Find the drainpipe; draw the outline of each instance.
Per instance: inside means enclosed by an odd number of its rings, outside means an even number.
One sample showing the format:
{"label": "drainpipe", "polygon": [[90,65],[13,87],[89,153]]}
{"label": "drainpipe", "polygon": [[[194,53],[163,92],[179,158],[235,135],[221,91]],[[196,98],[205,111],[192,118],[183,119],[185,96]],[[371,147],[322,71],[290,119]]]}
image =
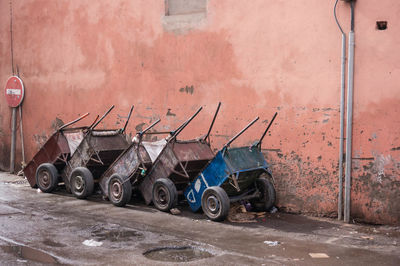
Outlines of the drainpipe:
{"label": "drainpipe", "polygon": [[341,85],[340,108],[340,133],[339,156],[339,178],[338,176],[339,181],[338,204],[338,220],[342,220],[343,212],[343,161],[344,131],[344,113],[345,91],[345,72],[346,50],[346,36],[337,18],[336,13],[336,9],[338,0],[336,0],[334,8],[334,16],[337,24],[342,34],[342,41],[341,64]]}
{"label": "drainpipe", "polygon": [[344,217],[344,221],[348,223],[350,222],[350,207],[351,177],[351,173],[352,165],[351,167],[352,159],[352,132],[353,98],[354,72],[354,45],[355,47],[354,38],[354,5],[355,0],[350,1],[351,9],[351,29],[349,34],[349,38],[348,65],[348,78],[347,101],[347,113],[346,136],[346,163],[345,186],[345,194]]}

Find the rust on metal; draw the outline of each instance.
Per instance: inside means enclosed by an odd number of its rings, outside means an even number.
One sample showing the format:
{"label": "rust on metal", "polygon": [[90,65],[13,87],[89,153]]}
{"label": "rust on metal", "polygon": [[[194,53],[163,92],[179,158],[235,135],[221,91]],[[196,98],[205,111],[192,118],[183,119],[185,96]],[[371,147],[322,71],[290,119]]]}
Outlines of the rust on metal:
{"label": "rust on metal", "polygon": [[99,178],[102,174],[114,161],[130,144],[125,135],[121,132],[113,130],[90,130],[86,135],[69,161],[61,173],[61,176],[67,188],[68,188],[70,184],[69,180],[71,172],[77,167],[81,167],[83,166],[89,169],[93,175],[94,179]]}
{"label": "rust on metal", "polygon": [[108,188],[110,179],[114,174],[118,174],[127,182],[135,183],[139,181],[141,177],[145,175],[152,165],[152,161],[148,153],[144,147],[142,143],[142,136],[149,130],[161,121],[159,119],[143,131],[137,133],[138,141],[133,143],[121,153],[109,167],[102,175],[99,180],[99,184],[102,191],[104,195],[108,197]]}
{"label": "rust on metal", "polygon": [[200,138],[195,140],[182,141],[177,139],[178,134],[187,126],[202,109],[201,106],[197,111],[197,112],[178,128],[176,131],[172,132],[172,136],[168,139],[167,143],[155,161],[151,170],[139,185],[139,188],[146,203],[146,204],[150,204],[152,200],[152,194],[153,184],[160,178],[170,178],[175,185],[178,191],[182,191],[197,175],[207,164],[214,156],[209,143],[207,139],[213,125],[220,106],[220,103],[212,122],[210,128],[204,138]]}
{"label": "rust on metal", "polygon": [[[95,128],[111,111],[114,107],[113,104],[97,122],[93,123],[91,127],[87,130],[81,142],[75,152],[67,163],[67,166],[61,171],[61,176],[68,191],[70,187],[70,176],[73,170],[78,167],[86,167],[92,174],[95,180],[99,179],[101,176],[123,151],[128,148],[131,142],[130,142],[124,133],[123,129],[108,129],[96,130]],[[125,125],[127,124],[132,112],[133,106],[132,106]]]}
{"label": "rust on metal", "polygon": [[84,118],[90,114],[88,112],[80,117],[66,124],[61,127],[55,132],[50,137],[23,170],[24,174],[26,177],[31,187],[37,187],[35,177],[37,168],[44,163],[51,163],[60,171],[64,168],[71,155],[75,150],[77,143],[80,143],[83,138],[84,133],[89,127],[67,128]]}

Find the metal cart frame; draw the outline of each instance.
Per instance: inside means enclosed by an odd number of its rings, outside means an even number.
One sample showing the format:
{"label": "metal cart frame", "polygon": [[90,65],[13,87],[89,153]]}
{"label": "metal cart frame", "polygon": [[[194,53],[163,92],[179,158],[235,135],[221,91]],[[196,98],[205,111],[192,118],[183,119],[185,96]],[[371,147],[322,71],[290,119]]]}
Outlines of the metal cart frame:
{"label": "metal cart frame", "polygon": [[133,105],[131,108],[124,127],[120,129],[107,129],[95,130],[96,126],[110,113],[114,106],[112,106],[97,122],[88,129],[82,141],[61,173],[66,189],[74,194],[78,198],[82,199],[92,195],[94,188],[94,184],[107,169],[115,160],[130,144],[125,134],[125,131],[133,110]]}
{"label": "metal cart frame", "polygon": [[206,135],[197,139],[183,141],[177,140],[177,136],[197,115],[202,110],[201,106],[196,113],[185,122],[168,140],[165,146],[154,163],[152,168],[139,185],[139,188],[147,205],[152,202],[158,210],[168,211],[176,204],[178,192],[182,192],[186,187],[198,174],[210,160],[215,156],[211,149],[209,136],[220,108],[220,102],[212,121],[208,131]]}
{"label": "metal cart frame", "polygon": [[[275,190],[271,181],[268,177],[273,177],[270,168],[261,151],[261,145],[262,141],[276,117],[276,112],[271,121],[258,142],[250,146],[234,148],[229,148],[230,144],[259,119],[258,117],[255,119],[236,135],[221,149],[198,176],[190,184],[186,189],[184,194],[192,210],[197,212],[201,207],[205,214],[212,220],[219,221],[225,219],[228,214],[230,203],[245,200],[251,201],[256,209],[267,210],[272,207],[275,201]],[[266,178],[260,178],[263,174],[267,174]]]}
{"label": "metal cart frame", "polygon": [[[76,148],[83,139],[85,132],[89,127],[67,128],[76,123],[89,115],[89,113],[86,113],[78,118],[62,126],[53,133],[23,170],[24,174],[32,188],[36,188],[38,187],[43,191],[48,192],[52,191],[55,187],[54,183],[58,183],[58,172],[62,171]],[[92,125],[97,121],[98,117],[92,124]]]}

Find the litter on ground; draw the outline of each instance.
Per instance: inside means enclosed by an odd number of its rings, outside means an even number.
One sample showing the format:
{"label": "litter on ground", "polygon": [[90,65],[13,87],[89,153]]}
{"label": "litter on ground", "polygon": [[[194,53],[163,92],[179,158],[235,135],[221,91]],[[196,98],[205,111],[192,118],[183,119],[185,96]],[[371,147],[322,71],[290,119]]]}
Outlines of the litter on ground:
{"label": "litter on ground", "polygon": [[325,253],[309,253],[310,257],[313,258],[329,258],[329,256]]}
{"label": "litter on ground", "polygon": [[267,244],[269,246],[276,246],[280,244],[280,242],[278,241],[264,241],[264,244]]}
{"label": "litter on ground", "polygon": [[88,240],[86,240],[81,243],[87,246],[96,247],[98,247],[100,246],[104,243],[96,241],[92,239]]}

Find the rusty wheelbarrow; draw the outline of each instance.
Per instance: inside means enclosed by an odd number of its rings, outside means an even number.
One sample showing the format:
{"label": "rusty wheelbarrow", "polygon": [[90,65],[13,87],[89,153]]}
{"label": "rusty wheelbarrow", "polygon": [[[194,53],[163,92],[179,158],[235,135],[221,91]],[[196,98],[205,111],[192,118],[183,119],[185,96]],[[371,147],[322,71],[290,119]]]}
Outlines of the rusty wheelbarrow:
{"label": "rusty wheelbarrow", "polygon": [[178,196],[178,192],[182,192],[187,186],[198,174],[204,167],[214,156],[210,146],[209,136],[219,110],[220,103],[207,133],[204,137],[193,140],[176,140],[179,134],[193,119],[202,109],[201,106],[195,114],[191,117],[168,139],[166,144],[154,163],[152,168],[140,183],[138,187],[147,205],[153,203],[158,210],[165,211],[169,211],[177,202]]}
{"label": "rusty wheelbarrow", "polygon": [[[99,179],[99,184],[103,195],[111,201],[115,206],[122,207],[128,203],[132,194],[132,188],[135,188],[142,180],[151,169],[153,164],[167,143],[167,139],[174,135],[186,122],[184,123],[174,131],[160,131],[150,132],[149,130],[161,121],[158,118],[158,120],[142,131],[137,133],[133,140],[132,144],[115,160]],[[152,135],[168,135],[167,137],[157,141],[143,141],[143,136],[147,134]]]}
{"label": "rusty wheelbarrow", "polygon": [[151,169],[152,164],[152,160],[146,149],[143,145],[142,140],[143,135],[145,134],[158,123],[160,122],[160,118],[158,120],[142,131],[137,133],[135,141],[126,149],[121,153],[118,157],[102,175],[99,179],[99,183],[102,193],[106,197],[116,206],[121,207],[126,205],[130,201],[132,190],[132,186],[145,175],[148,170]]}
{"label": "rusty wheelbarrow", "polygon": [[61,176],[65,184],[66,189],[78,198],[83,199],[89,196],[93,193],[95,183],[115,160],[131,143],[125,135],[125,131],[134,107],[131,108],[127,119],[123,128],[119,129],[106,129],[96,130],[95,128],[108,114],[114,107],[113,105],[96,123],[89,128],[80,144],[62,172]]}
{"label": "rusty wheelbarrow", "polygon": [[249,201],[256,210],[265,211],[271,208],[275,202],[275,189],[272,182],[272,174],[268,165],[261,151],[261,143],[266,134],[277,115],[276,112],[267,128],[258,142],[251,146],[233,148],[229,148],[230,144],[254,123],[258,120],[258,117],[254,120],[228,142],[215,156],[204,169],[190,184],[184,192],[184,194],[192,210],[196,211],[201,208],[208,218],[214,221],[219,221],[223,220],[227,217],[230,207],[230,203],[240,201]]}
{"label": "rusty wheelbarrow", "polygon": [[[71,157],[82,140],[85,132],[90,127],[67,128],[71,125],[79,121],[89,115],[89,112],[76,119],[62,126],[55,132],[52,135],[35,155],[23,170],[24,174],[32,188],[39,187],[44,192],[50,192],[54,190],[58,184],[59,172],[63,170],[67,162]],[[96,118],[92,125],[96,122]]]}

